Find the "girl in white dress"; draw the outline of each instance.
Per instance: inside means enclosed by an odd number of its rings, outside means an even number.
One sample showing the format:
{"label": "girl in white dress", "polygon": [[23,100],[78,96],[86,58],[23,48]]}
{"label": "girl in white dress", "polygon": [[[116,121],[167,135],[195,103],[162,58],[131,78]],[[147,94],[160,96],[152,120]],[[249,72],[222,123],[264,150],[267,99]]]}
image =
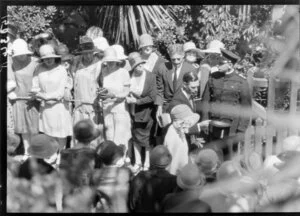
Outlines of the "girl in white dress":
{"label": "girl in white dress", "polygon": [[41,105],[39,121],[39,131],[40,131],[54,138],[59,142],[60,146],[60,150],[64,148],[66,144],[66,137],[72,135],[72,121],[70,113],[67,106],[62,100],[64,96],[65,88],[67,84],[67,72],[63,66],[59,63],[60,59],[60,56],[56,55],[54,50],[51,45],[42,45],[39,50],[41,57],[42,63],[38,66],[35,72],[33,79],[33,84],[31,94],[33,97],[41,100]]}

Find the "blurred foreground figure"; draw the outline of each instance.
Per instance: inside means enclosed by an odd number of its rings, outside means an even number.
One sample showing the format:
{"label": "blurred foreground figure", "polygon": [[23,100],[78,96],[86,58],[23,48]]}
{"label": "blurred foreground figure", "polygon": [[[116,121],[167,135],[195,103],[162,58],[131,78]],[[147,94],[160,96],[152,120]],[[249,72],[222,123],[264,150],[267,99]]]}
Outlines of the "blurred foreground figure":
{"label": "blurred foreground figure", "polygon": [[94,211],[98,212],[109,213],[124,213],[128,212],[127,202],[128,202],[129,181],[131,173],[129,169],[124,166],[125,160],[124,162],[125,146],[121,145],[117,145],[111,141],[105,141],[98,146],[96,150],[97,152],[96,169],[93,175],[93,184],[96,190],[96,197],[94,201]]}
{"label": "blurred foreground figure", "polygon": [[204,202],[199,199],[199,195],[205,183],[205,178],[202,172],[200,172],[196,165],[189,163],[180,170],[176,180],[177,182],[178,190],[174,193],[168,194],[164,199],[162,205],[162,211],[165,212],[173,212],[171,213],[178,212],[211,212],[211,209],[208,203]]}
{"label": "blurred foreground figure", "polygon": [[166,194],[173,192],[176,187],[176,176],[169,173],[165,168],[172,162],[172,157],[168,149],[164,146],[158,145],[151,151],[150,156],[150,169],[147,171],[141,171],[138,175],[134,177],[130,184],[129,203],[129,207],[132,212],[160,212],[162,201]]}

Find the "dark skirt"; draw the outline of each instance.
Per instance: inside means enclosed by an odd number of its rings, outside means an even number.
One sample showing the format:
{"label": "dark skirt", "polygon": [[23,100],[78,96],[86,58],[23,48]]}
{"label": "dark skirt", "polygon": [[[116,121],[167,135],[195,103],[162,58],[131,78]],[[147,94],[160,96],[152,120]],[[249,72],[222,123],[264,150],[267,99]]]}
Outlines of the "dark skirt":
{"label": "dark skirt", "polygon": [[133,122],[132,137],[133,142],[136,144],[140,145],[140,146],[149,148],[150,146],[150,132],[153,124],[153,120],[151,119],[150,121],[146,122]]}

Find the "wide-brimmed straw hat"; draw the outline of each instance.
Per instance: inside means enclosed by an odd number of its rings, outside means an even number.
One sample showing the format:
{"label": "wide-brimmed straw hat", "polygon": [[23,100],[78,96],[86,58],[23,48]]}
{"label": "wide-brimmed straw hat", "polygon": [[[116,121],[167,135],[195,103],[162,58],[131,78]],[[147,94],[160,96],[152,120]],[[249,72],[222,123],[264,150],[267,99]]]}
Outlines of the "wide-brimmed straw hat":
{"label": "wide-brimmed straw hat", "polygon": [[203,50],[200,50],[204,53],[216,53],[221,54],[221,50],[219,49],[223,48],[224,50],[225,46],[224,43],[220,42],[222,41],[216,40],[211,41],[207,46],[207,49]]}
{"label": "wide-brimmed straw hat", "polygon": [[199,114],[195,113],[193,113],[191,109],[185,104],[181,104],[177,105],[173,108],[172,109],[170,114],[171,116],[172,121],[181,120],[188,120],[191,122],[191,126],[192,125],[196,124],[199,120],[200,117]]}
{"label": "wide-brimmed straw hat", "polygon": [[80,121],[75,124],[73,129],[74,133],[74,137],[80,142],[81,142],[85,143],[90,142],[95,139],[101,135],[101,131],[94,126],[93,122],[89,119],[85,119]]}
{"label": "wide-brimmed straw hat", "polygon": [[114,48],[117,53],[117,58],[120,60],[124,60],[128,58],[129,57],[124,54],[124,48],[120,45],[116,44],[111,46],[113,48]]}
{"label": "wide-brimmed straw hat", "polygon": [[184,51],[185,52],[190,51],[194,51],[196,52],[198,57],[204,58],[204,54],[202,53],[200,49],[196,48],[196,46],[194,42],[191,41],[189,42],[184,43],[183,47]]}
{"label": "wide-brimmed straw hat", "polygon": [[194,189],[198,188],[204,185],[205,183],[205,178],[204,174],[202,174],[196,165],[191,163],[189,163],[186,165],[180,170],[178,175],[177,176],[177,185],[181,188],[185,190]]}
{"label": "wide-brimmed straw hat", "polygon": [[104,54],[104,56],[102,60],[104,62],[120,62],[122,61],[118,59],[117,53],[113,47],[108,47],[110,48],[105,49]]}
{"label": "wide-brimmed straw hat", "polygon": [[12,57],[15,57],[21,55],[29,55],[34,54],[28,49],[28,45],[26,41],[22,39],[16,39],[12,44]]}
{"label": "wide-brimmed straw hat", "polygon": [[83,37],[80,37],[78,49],[77,48],[76,54],[81,54],[93,52],[97,52],[97,48],[95,46],[93,41],[90,37],[86,36],[81,36]]}
{"label": "wide-brimmed straw hat", "polygon": [[39,50],[40,57],[41,61],[42,59],[53,58],[61,58],[61,56],[60,55],[56,55],[55,51],[53,46],[49,44],[44,44],[46,45],[42,45]]}
{"label": "wide-brimmed straw hat", "polygon": [[139,38],[139,48],[137,49],[141,49],[143,47],[148,46],[152,46],[154,45],[153,40],[151,35],[147,34],[142,34]]}
{"label": "wide-brimmed straw hat", "polygon": [[132,70],[136,69],[134,68],[141,64],[145,63],[146,61],[142,59],[141,55],[137,52],[133,52],[129,54],[128,59],[131,67],[131,71]]}
{"label": "wide-brimmed straw hat", "polygon": [[39,134],[32,137],[28,151],[29,155],[39,158],[45,158],[45,159],[50,157],[58,151],[59,147],[59,145],[57,141],[53,138],[47,135],[43,134]]}

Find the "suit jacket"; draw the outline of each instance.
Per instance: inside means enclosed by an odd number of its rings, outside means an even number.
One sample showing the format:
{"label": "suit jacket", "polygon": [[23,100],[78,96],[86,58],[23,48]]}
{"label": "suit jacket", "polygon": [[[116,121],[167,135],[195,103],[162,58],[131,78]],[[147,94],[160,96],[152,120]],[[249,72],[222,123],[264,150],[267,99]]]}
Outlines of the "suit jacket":
{"label": "suit jacket", "polygon": [[137,98],[137,102],[135,105],[135,112],[131,113],[135,122],[147,122],[149,121],[151,117],[151,113],[154,108],[154,103],[156,96],[157,89],[156,88],[156,83],[155,74],[148,72],[146,72],[146,76],[145,81],[144,88],[142,92],[141,96],[134,96]]}
{"label": "suit jacket", "polygon": [[156,104],[159,105],[163,105],[163,111],[165,112],[175,93],[180,89],[181,89],[184,74],[192,71],[196,72],[198,70],[193,65],[185,61],[182,64],[182,66],[177,80],[176,89],[173,89],[173,83],[172,76],[175,70],[171,62],[161,63],[158,69],[158,73],[156,78],[157,80],[157,91],[158,89],[156,100]]}
{"label": "suit jacket", "polygon": [[181,104],[185,104],[190,107],[193,112],[194,110],[194,108],[192,107],[190,102],[183,92],[183,90],[181,89],[175,93],[167,109],[167,112],[170,113],[173,108],[177,105]]}

